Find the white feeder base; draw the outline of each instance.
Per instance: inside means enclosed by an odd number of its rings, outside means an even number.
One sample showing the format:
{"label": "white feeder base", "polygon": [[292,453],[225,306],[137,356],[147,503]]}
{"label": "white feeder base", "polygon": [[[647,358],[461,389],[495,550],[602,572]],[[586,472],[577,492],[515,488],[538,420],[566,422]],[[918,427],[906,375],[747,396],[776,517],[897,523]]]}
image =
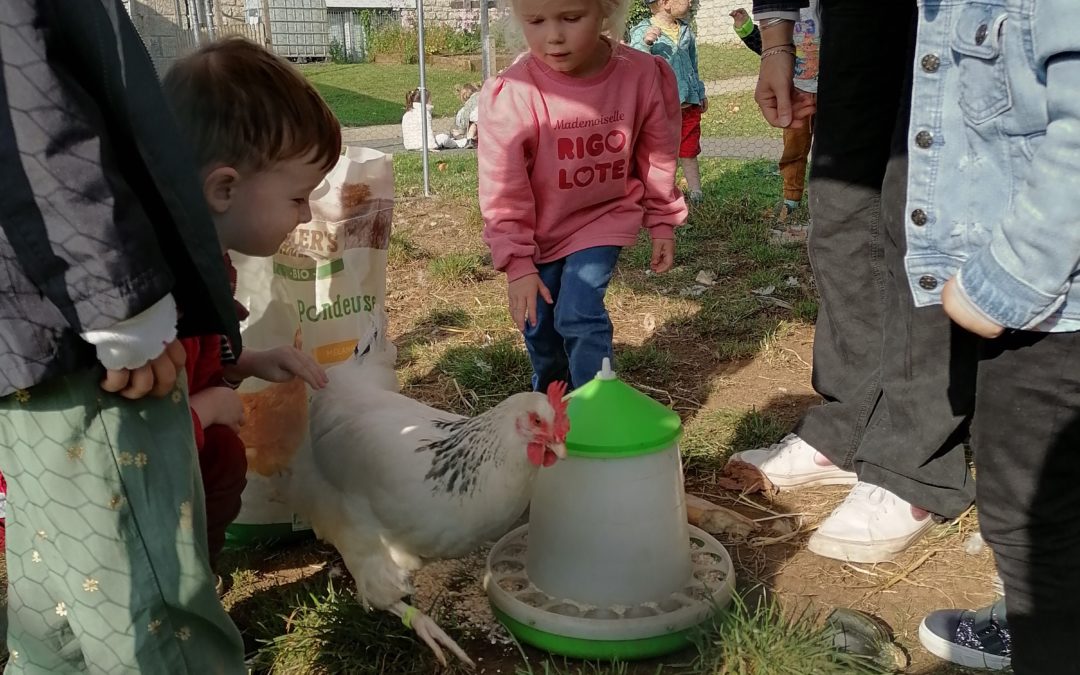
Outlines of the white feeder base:
{"label": "white feeder base", "polygon": [[519,622],[546,633],[580,639],[619,641],[651,638],[684,630],[705,621],[715,609],[726,607],[731,600],[735,579],[732,562],[726,550],[715,538],[696,527],[690,526],[690,544],[693,573],[680,590],[666,597],[631,606],[616,605],[601,607],[580,603],[571,598],[552,597],[534,585],[528,578],[526,567],[528,540],[528,524],[513,530],[496,543],[489,553],[484,584],[494,607]]}

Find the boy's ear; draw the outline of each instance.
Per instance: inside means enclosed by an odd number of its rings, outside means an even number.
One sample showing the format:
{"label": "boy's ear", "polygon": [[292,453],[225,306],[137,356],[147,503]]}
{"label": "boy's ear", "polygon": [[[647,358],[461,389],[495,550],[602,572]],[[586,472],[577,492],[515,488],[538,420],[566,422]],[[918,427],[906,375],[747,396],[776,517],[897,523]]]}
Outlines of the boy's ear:
{"label": "boy's ear", "polygon": [[212,214],[221,215],[227,212],[231,204],[239,177],[238,173],[234,168],[227,166],[220,166],[210,171],[206,176],[203,183],[204,196]]}

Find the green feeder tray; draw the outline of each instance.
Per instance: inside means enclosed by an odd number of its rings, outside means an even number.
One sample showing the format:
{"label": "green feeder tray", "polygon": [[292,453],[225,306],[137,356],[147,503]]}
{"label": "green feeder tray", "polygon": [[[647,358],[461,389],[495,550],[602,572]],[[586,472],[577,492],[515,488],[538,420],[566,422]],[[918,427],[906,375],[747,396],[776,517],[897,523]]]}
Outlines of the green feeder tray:
{"label": "green feeder tray", "polygon": [[660,656],[686,647],[695,628],[730,601],[735,578],[729,554],[714,538],[687,523],[678,441],[682,430],[679,415],[616,378],[607,359],[596,378],[572,393],[567,409],[571,427],[566,440],[568,458],[540,471],[533,489],[529,524],[507,534],[490,551],[485,585],[496,616],[518,640],[544,650],[573,658],[626,661]]}

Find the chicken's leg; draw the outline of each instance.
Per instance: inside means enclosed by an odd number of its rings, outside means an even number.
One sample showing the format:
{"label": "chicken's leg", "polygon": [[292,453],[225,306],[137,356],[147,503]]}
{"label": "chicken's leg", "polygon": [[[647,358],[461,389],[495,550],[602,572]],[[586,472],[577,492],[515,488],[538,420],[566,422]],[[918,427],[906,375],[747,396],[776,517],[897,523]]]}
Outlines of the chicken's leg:
{"label": "chicken's leg", "polygon": [[398,601],[388,609],[400,617],[405,625],[413,629],[421,640],[430,648],[440,663],[445,667],[447,663],[442,646],[452,652],[460,661],[475,669],[475,664],[455,642],[429,617],[410,605],[402,601]]}

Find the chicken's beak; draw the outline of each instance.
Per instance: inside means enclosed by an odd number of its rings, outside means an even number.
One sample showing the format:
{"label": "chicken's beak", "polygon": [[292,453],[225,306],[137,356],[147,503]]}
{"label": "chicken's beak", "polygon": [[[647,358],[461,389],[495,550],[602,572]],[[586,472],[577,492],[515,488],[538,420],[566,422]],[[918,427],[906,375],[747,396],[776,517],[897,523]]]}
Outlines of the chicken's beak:
{"label": "chicken's beak", "polygon": [[552,443],[547,446],[548,450],[554,453],[559,460],[563,460],[567,458],[567,452],[566,447],[564,443]]}

